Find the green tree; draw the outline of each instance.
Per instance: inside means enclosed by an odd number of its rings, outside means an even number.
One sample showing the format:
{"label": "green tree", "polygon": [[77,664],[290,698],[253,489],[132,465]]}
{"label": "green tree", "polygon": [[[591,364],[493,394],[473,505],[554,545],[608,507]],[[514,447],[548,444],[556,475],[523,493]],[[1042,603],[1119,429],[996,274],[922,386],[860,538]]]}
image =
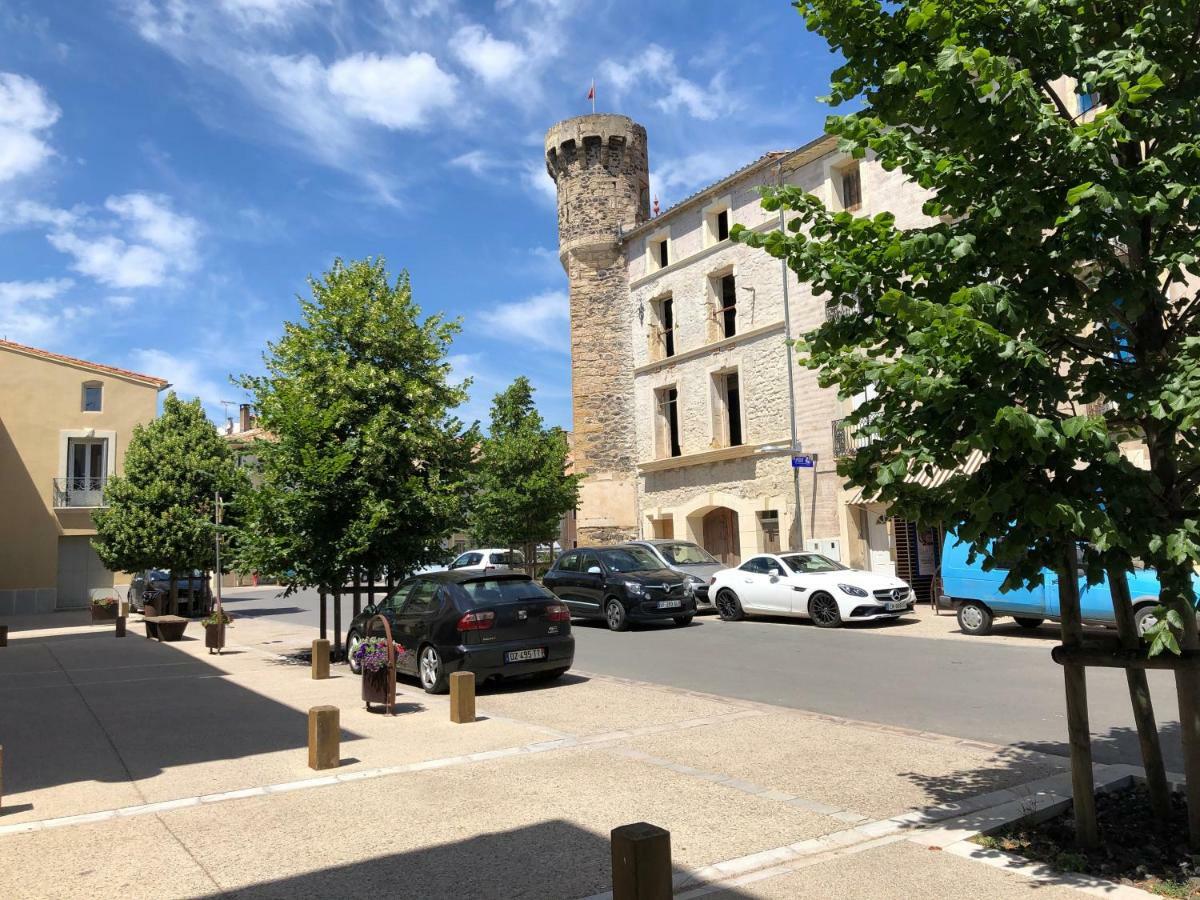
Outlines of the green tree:
{"label": "green tree", "polygon": [[219,491],[236,517],[237,501],[249,484],[244,473],[239,469],[229,447],[206,416],[198,399],[184,403],[172,392],[164,399],[162,414],[153,421],[135,427],[125,453],[122,476],[111,479],[105,491],[107,506],[94,512],[97,533],[91,544],[108,569],[132,572],[161,567],[170,567],[170,610],[177,612],[177,573],[214,569],[216,528],[214,520],[215,493]]}
{"label": "green tree", "polygon": [[[833,74],[831,103],[861,103],[861,111],[828,119],[827,128],[854,157],[873,153],[885,170],[900,169],[930,194],[923,208],[934,224],[902,228],[889,213],[864,218],[830,210],[794,186],[768,194],[766,208],[788,210],[786,231],[762,234],[736,229],[735,238],[785,259],[798,276],[842,311],[801,342],[802,360],[845,396],[874,390],[852,419],[872,442],[839,467],[849,480],[910,518],[952,525],[988,565],[1009,567],[1008,585],[1038,583],[1043,566],[1060,573],[1065,645],[1079,642],[1075,542],[1089,541],[1084,563],[1091,581],[1107,569],[1120,589],[1135,557],[1159,569],[1173,633],[1165,623],[1156,636],[1158,646],[1198,648],[1191,574],[1200,557],[1200,336],[1196,282],[1200,252],[1200,66],[1200,4],[1195,0],[897,0],[804,0],[793,5],[845,61]],[[1179,668],[1175,677],[1183,727],[1192,841],[1200,840],[1200,683],[1196,670]],[[1084,669],[1067,665],[1079,835],[1094,842],[1086,727],[1078,728]],[[1085,85],[1104,103],[1098,114],[1083,116],[1061,78]],[[1120,444],[1131,437],[1145,441],[1151,468],[1142,471],[1120,453]],[[934,490],[921,489],[915,477],[938,470],[955,472]],[[971,477],[955,468],[975,450],[985,461]],[[1142,728],[1144,748],[1158,739]]]}
{"label": "green tree", "polygon": [[253,394],[265,438],[255,444],[263,480],[248,502],[239,566],[280,575],[290,592],[309,585],[335,597],[335,631],[340,613],[340,594],[352,571],[362,567],[404,573],[439,560],[442,541],[463,518],[463,493],[478,429],[465,427],[451,412],[466,399],[465,385],[451,384],[447,350],[460,325],[437,314],[422,319],[406,272],[391,282],[382,258],[343,263],[340,259],[319,279],[309,279],[312,299],[301,299],[301,321],[285,323],[283,338],[267,347],[265,376],[243,376],[239,383]]}
{"label": "green tree", "polygon": [[533,389],[528,379],[522,375],[493,399],[490,433],[482,442],[472,481],[470,522],[473,535],[482,543],[523,549],[528,566],[535,569],[537,544],[553,542],[559,534],[562,515],[577,506],[580,476],[567,473],[569,450],[565,433],[558,427],[546,429],[533,401]]}

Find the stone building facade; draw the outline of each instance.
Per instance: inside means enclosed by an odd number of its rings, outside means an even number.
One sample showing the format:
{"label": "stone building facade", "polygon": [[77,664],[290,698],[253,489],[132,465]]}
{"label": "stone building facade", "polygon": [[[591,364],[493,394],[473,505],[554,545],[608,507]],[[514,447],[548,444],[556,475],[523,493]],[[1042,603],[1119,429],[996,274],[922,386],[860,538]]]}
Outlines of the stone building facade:
{"label": "stone building facade", "polygon": [[[564,166],[564,142],[583,143],[618,119],[644,144],[643,130],[618,116],[584,116],[553,127],[547,138],[547,163],[558,184],[561,253],[570,283],[575,440],[589,427],[588,447],[577,454],[577,466],[587,474],[579,512],[579,543],[634,535],[693,540],[729,564],[757,552],[808,546],[865,568],[895,572],[895,526],[884,509],[857,504],[836,473],[836,459],[854,440],[837,425],[855,401],[840,401],[835,390],[818,387],[815,372],[793,365],[794,412],[800,449],[814,461],[811,468],[793,469],[784,306],[784,277],[793,336],[818,326],[826,314],[824,303],[771,256],[728,239],[734,223],[761,230],[777,228],[778,218],[760,208],[760,188],[784,181],[823,198],[831,208],[850,208],[865,216],[889,209],[901,226],[922,224],[924,193],[898,172],[886,172],[870,158],[857,162],[836,151],[836,140],[825,136],[796,150],[770,153],[653,218],[647,217],[622,179],[639,178],[646,168],[642,155],[635,173],[586,182]],[[612,484],[633,485],[631,528],[588,530],[599,510],[588,505],[601,493],[600,512],[611,512]],[[615,247],[621,258],[580,254],[578,228],[594,229],[594,221],[608,229],[604,253]],[[596,248],[595,230],[589,230],[588,248]],[[585,201],[578,190],[599,191]],[[609,275],[622,277],[597,278],[598,266]],[[629,502],[621,495],[623,517]]]}

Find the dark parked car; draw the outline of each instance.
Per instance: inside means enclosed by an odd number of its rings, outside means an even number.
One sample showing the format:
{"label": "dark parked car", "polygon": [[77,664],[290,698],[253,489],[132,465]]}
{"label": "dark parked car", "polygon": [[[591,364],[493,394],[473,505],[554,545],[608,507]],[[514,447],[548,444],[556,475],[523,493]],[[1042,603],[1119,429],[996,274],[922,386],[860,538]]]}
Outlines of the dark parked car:
{"label": "dark parked car", "polygon": [[603,619],[611,630],[624,631],[633,623],[671,620],[682,626],[691,623],[696,611],[696,602],[687,576],[664,567],[662,562],[647,549],[630,544],[607,547],[581,548],[564,553],[546,573],[542,583],[566,603],[574,617]]}
{"label": "dark parked car", "polygon": [[[416,676],[428,693],[445,693],[451,672],[474,671],[478,681],[530,675],[552,680],[566,673],[573,663],[574,645],[567,606],[525,574],[505,571],[460,570],[421,574],[402,582],[389,597],[355,617],[349,625],[346,644],[351,654],[351,670],[360,674],[353,660],[353,649],[366,636],[370,619],[378,613],[387,617],[395,641],[406,651],[398,662],[398,673]],[[374,636],[383,631],[376,622]]]}
{"label": "dark parked car", "polygon": [[[146,601],[154,604],[160,614],[165,614],[169,603],[171,574],[169,569],[155,569],[135,574],[127,593],[131,611],[143,612]],[[180,573],[177,580],[177,598],[181,609],[196,614],[207,610],[212,602],[211,590],[207,576],[202,572],[197,570],[190,573],[186,572]]]}

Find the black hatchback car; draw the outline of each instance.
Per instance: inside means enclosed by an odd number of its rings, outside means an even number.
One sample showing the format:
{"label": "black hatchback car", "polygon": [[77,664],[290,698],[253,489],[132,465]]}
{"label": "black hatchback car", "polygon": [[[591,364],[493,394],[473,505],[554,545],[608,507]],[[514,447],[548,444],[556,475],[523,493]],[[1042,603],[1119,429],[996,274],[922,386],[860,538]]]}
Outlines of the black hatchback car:
{"label": "black hatchback car", "polygon": [[612,631],[625,631],[633,623],[671,620],[682,626],[691,623],[696,611],[696,602],[687,576],[663,567],[662,562],[644,548],[634,545],[617,545],[608,547],[580,548],[564,553],[544,575],[543,584],[557,595],[576,617],[603,619]]}
{"label": "black hatchback car", "polygon": [[[354,674],[360,674],[353,661],[353,650],[367,634],[370,620],[379,613],[387,618],[395,641],[406,651],[397,662],[398,673],[416,676],[428,693],[445,693],[451,672],[472,671],[479,681],[497,677],[536,676],[550,680],[566,673],[573,663],[574,645],[568,608],[553,595],[523,573],[474,570],[460,570],[422,574],[404,581],[382,603],[368,607],[351,621],[346,641]],[[377,622],[372,636],[380,636],[382,630]]]}

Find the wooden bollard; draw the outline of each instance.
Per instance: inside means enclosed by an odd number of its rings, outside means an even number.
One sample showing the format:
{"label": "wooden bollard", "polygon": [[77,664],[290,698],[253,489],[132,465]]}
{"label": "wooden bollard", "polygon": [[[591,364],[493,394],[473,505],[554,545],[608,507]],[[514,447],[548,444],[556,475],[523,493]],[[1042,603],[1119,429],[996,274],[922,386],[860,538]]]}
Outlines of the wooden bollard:
{"label": "wooden bollard", "polygon": [[0,625],[0,647],[6,647],[8,643],[8,637],[9,625]]}
{"label": "wooden bollard", "polygon": [[450,717],[452,722],[460,724],[476,722],[475,704],[475,677],[473,672],[460,671],[450,674]]}
{"label": "wooden bollard", "polygon": [[115,636],[121,638],[126,636],[126,616],[120,616],[116,619]]}
{"label": "wooden bollard", "polygon": [[669,900],[673,895],[671,863],[670,833],[665,829],[643,822],[619,826],[611,831],[611,847],[613,900]]}
{"label": "wooden bollard", "polygon": [[2,810],[3,804],[3,745],[0,745],[0,810]]}
{"label": "wooden bollard", "polygon": [[311,769],[320,770],[338,767],[340,762],[340,710],[334,706],[324,705],[310,708],[308,714],[308,764]]}
{"label": "wooden bollard", "polygon": [[311,665],[311,677],[315,680],[326,679],[330,678],[330,641],[323,639],[316,639],[312,642]]}

